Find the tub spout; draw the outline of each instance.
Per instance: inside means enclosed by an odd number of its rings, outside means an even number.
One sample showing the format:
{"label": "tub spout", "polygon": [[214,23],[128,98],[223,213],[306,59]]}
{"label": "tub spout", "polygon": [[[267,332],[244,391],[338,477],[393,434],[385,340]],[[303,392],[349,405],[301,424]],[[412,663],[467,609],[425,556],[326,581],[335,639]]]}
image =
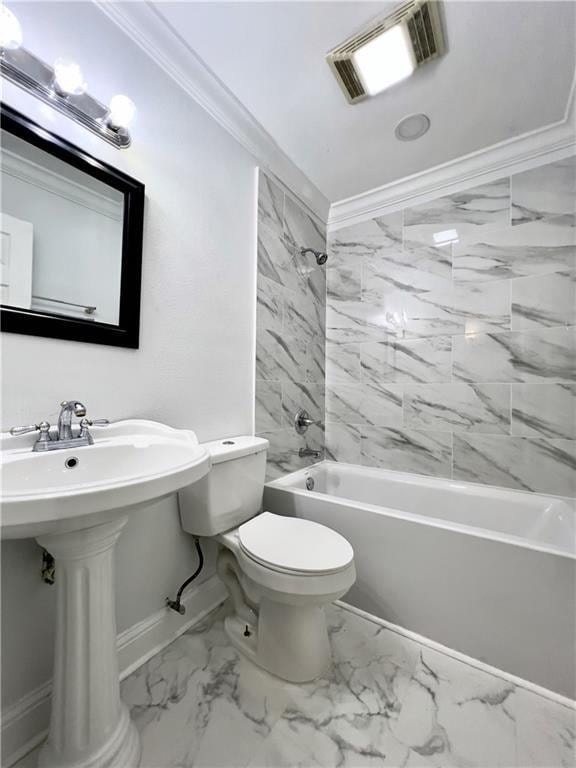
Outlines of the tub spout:
{"label": "tub spout", "polygon": [[300,458],[311,457],[316,459],[320,458],[322,453],[321,451],[312,449],[306,446],[299,449],[299,454],[298,454]]}

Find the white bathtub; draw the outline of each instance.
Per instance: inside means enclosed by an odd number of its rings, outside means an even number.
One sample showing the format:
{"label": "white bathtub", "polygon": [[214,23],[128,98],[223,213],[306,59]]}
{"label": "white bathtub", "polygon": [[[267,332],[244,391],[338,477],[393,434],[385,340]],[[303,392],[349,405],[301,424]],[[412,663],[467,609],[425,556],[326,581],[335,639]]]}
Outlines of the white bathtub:
{"label": "white bathtub", "polygon": [[[345,599],[357,607],[563,695],[576,699],[576,503],[571,500],[325,461],[270,483],[265,488],[264,507],[270,511],[317,521],[342,533],[354,547],[358,580]],[[306,490],[306,479],[314,480],[314,490]]]}

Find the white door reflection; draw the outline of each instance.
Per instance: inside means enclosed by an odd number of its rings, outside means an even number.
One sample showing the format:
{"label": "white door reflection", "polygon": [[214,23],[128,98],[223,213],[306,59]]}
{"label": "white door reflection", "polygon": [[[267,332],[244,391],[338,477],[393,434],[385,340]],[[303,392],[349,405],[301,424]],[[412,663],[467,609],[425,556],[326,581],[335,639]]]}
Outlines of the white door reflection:
{"label": "white door reflection", "polygon": [[31,222],[22,220],[4,213],[0,213],[0,303],[30,309],[32,302],[33,233],[33,226]]}

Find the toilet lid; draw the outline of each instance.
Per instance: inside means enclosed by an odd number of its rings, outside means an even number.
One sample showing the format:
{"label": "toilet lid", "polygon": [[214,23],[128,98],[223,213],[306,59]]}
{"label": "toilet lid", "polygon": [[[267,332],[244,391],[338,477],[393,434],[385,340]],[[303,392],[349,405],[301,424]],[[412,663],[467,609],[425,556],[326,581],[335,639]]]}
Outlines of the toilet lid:
{"label": "toilet lid", "polygon": [[239,538],[242,549],[254,560],[274,569],[297,573],[320,574],[332,573],[345,569],[353,560],[353,548],[344,537],[327,527],[312,521],[282,516],[266,512],[241,525],[239,529]]}

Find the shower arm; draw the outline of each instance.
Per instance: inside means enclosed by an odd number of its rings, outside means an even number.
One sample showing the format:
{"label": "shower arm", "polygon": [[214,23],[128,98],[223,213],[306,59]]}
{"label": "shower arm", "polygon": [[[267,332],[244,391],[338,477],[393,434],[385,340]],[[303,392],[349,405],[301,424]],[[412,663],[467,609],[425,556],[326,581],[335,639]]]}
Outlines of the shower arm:
{"label": "shower arm", "polygon": [[300,247],[300,253],[303,257],[310,252],[315,258],[318,266],[323,266],[326,262],[328,257],[325,252],[319,251],[309,247]]}
{"label": "shower arm", "polygon": [[287,249],[291,251],[293,256],[304,256],[311,253],[315,258],[318,266],[322,266],[326,263],[328,256],[326,252],[320,251],[310,247],[299,246],[289,237],[285,234],[281,235],[281,240]]}

